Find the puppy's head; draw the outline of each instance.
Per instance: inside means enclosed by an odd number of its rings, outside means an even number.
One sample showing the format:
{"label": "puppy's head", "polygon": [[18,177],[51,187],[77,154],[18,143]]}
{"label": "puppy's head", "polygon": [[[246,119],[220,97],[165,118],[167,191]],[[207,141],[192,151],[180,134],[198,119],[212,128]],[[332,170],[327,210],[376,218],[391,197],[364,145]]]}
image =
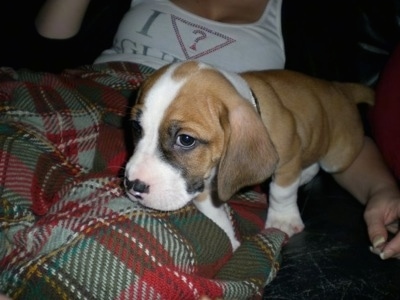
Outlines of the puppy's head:
{"label": "puppy's head", "polygon": [[210,193],[212,183],[216,176],[218,193],[221,200],[227,200],[241,187],[261,182],[270,176],[276,166],[277,158],[276,152],[269,138],[268,133],[255,109],[236,89],[224,74],[208,66],[194,62],[186,62],[165,67],[153,74],[143,85],[131,114],[135,144],[135,150],[126,167],[125,184],[130,198],[141,202],[145,206],[161,210],[174,210],[180,208],[202,193]]}

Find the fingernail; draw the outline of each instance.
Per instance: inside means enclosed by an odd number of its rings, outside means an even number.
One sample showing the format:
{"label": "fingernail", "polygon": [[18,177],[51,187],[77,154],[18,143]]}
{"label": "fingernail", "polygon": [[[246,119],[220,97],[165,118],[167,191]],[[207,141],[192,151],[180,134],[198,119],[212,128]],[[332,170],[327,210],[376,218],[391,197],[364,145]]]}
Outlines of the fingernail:
{"label": "fingernail", "polygon": [[380,255],[380,257],[383,261],[384,260],[388,259],[392,257],[394,253],[392,250],[385,250],[387,251],[383,251]]}
{"label": "fingernail", "polygon": [[382,236],[378,236],[374,238],[373,243],[373,247],[376,248],[383,245],[385,242],[385,238]]}
{"label": "fingernail", "polygon": [[375,248],[371,246],[370,245],[369,249],[371,253],[375,254],[380,256],[381,252],[378,248]]}

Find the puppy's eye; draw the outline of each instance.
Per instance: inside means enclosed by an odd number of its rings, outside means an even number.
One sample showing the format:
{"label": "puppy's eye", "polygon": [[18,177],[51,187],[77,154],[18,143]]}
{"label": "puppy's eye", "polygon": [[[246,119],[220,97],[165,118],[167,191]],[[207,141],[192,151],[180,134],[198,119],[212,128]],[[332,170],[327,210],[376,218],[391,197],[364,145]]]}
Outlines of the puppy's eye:
{"label": "puppy's eye", "polygon": [[176,144],[180,147],[187,150],[192,149],[196,144],[196,139],[188,135],[182,134],[180,135],[178,135],[176,140]]}

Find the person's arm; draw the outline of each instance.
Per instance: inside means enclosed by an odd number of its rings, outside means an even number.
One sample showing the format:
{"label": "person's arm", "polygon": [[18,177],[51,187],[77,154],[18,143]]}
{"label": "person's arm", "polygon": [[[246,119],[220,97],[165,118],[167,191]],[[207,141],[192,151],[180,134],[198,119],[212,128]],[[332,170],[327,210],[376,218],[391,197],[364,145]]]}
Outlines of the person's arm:
{"label": "person's arm", "polygon": [[90,0],[47,0],[41,8],[36,18],[35,23],[38,33],[44,37],[54,39],[66,39],[75,36],[79,30]]}
{"label": "person's arm", "polygon": [[[374,142],[370,138],[365,138],[364,146],[360,154],[348,169],[343,172],[334,175],[335,180],[357,198],[361,203],[366,205],[364,216],[368,228],[368,232],[373,248],[373,252],[379,254],[383,260],[392,257],[400,257],[400,235],[398,232],[398,221],[400,217],[400,192],[396,181],[390,172]],[[392,240],[388,241],[388,230],[397,234]]]}

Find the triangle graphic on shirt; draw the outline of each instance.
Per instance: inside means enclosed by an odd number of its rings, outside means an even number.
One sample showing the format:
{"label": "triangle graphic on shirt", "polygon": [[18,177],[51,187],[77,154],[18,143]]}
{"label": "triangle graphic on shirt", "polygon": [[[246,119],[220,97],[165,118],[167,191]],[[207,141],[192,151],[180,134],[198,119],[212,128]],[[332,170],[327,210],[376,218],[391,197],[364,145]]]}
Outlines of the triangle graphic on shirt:
{"label": "triangle graphic on shirt", "polygon": [[203,26],[190,22],[186,20],[173,15],[171,15],[172,24],[176,34],[179,43],[184,54],[187,59],[196,59],[216,51],[234,42],[237,41],[225,35],[209,29]]}

